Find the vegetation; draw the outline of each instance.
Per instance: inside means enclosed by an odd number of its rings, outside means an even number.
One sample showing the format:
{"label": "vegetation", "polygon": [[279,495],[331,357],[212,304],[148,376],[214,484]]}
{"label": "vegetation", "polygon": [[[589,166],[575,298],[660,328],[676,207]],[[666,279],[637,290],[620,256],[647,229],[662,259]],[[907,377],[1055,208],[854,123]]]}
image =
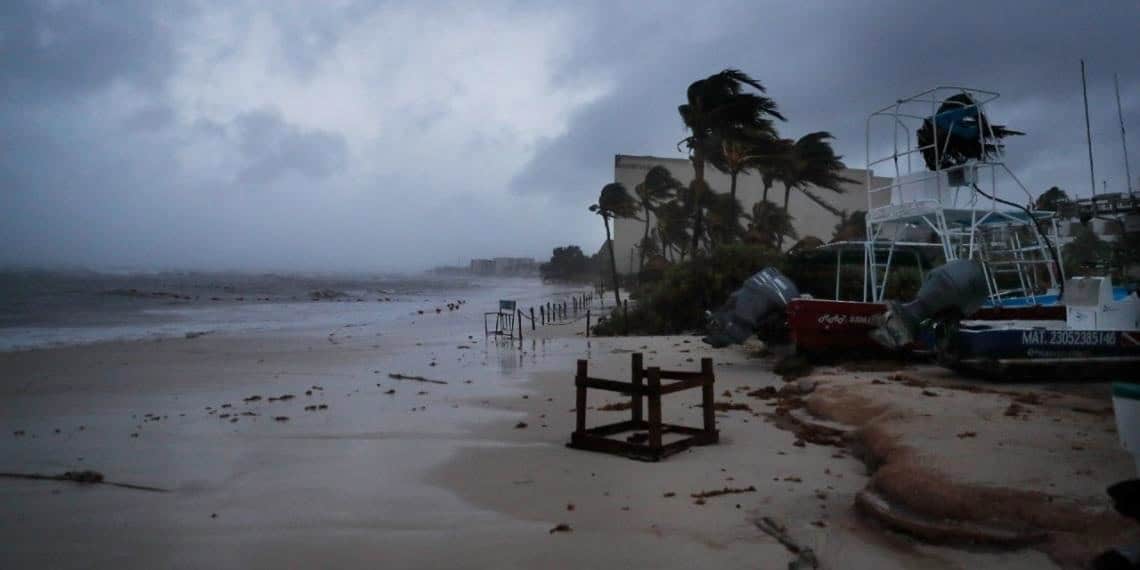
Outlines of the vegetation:
{"label": "vegetation", "polygon": [[589,210],[599,215],[603,220],[609,252],[612,285],[615,301],[615,306],[621,306],[619,291],[620,283],[616,267],[616,261],[610,229],[610,220],[616,217],[633,218],[636,212],[636,203],[621,183],[610,183],[603,187],[600,193],[598,202],[590,206]]}
{"label": "vegetation", "polygon": [[1066,275],[1070,276],[1084,274],[1101,272],[1111,263],[1113,251],[1112,246],[1099,238],[1092,229],[1084,225],[1077,225],[1073,240],[1063,247],[1062,254]]}
{"label": "vegetation", "polygon": [[1056,186],[1053,186],[1038,196],[1035,202],[1035,209],[1054,212],[1058,212],[1063,205],[1071,200],[1065,191]]}
{"label": "vegetation", "polygon": [[540,265],[540,276],[545,280],[580,282],[592,282],[596,280],[599,270],[597,260],[584,255],[580,247],[575,245],[554,248],[550,261]]}
{"label": "vegetation", "polygon": [[637,304],[629,309],[628,322],[620,311],[614,311],[608,319],[594,329],[595,334],[606,335],[625,333],[628,325],[628,334],[672,334],[704,328],[705,294],[709,293],[708,306],[719,306],[746,279],[765,266],[777,265],[782,261],[779,252],[765,246],[745,244],[728,244],[716,248],[707,256],[700,256],[668,266],[657,281],[643,283],[636,293]]}
{"label": "vegetation", "polygon": [[[690,252],[697,253],[702,235],[702,195],[710,191],[704,176],[706,159],[716,152],[723,141],[744,141],[769,140],[777,137],[772,119],[785,119],[777,110],[775,102],[763,94],[766,90],[758,81],[735,69],[726,70],[694,82],[687,88],[686,103],[679,106],[678,111],[690,135],[681,141],[689,150],[694,169],[694,179],[689,187],[693,196],[693,224]],[[744,87],[751,87],[757,92],[745,92]]]}
{"label": "vegetation", "polygon": [[[727,69],[689,84],[684,103],[677,109],[689,135],[678,144],[688,149],[694,172],[693,181],[686,187],[661,166],[651,169],[627,202],[621,185],[608,185],[591,209],[602,216],[611,253],[610,272],[616,291],[617,273],[612,254],[609,223],[613,217],[643,219],[644,225],[638,249],[638,287],[630,292],[639,302],[627,318],[617,312],[598,329],[600,334],[626,329],[641,333],[666,333],[703,327],[705,309],[721,304],[740,283],[763,267],[779,263],[784,241],[798,239],[788,209],[791,191],[798,191],[846,221],[846,216],[813,192],[813,187],[841,193],[845,184],[856,182],[841,176],[845,167],[831,145],[831,134],[817,131],[795,139],[781,138],[775,124],[784,119],[761,83],[739,70]],[[738,175],[751,172],[761,175],[766,198],[746,211],[737,198]],[[727,194],[711,191],[705,176],[706,163],[728,175],[730,183]],[[783,207],[767,200],[767,191],[777,181],[785,186]],[[805,249],[823,242],[815,238],[801,240],[796,249]]]}
{"label": "vegetation", "polygon": [[635,194],[644,216],[644,231],[643,238],[639,246],[639,273],[644,270],[646,256],[657,253],[657,245],[650,234],[651,227],[650,214],[656,214],[666,201],[672,198],[676,192],[683,188],[683,184],[678,180],[663,166],[655,166],[648,171],[643,182],[637,185],[635,189]]}

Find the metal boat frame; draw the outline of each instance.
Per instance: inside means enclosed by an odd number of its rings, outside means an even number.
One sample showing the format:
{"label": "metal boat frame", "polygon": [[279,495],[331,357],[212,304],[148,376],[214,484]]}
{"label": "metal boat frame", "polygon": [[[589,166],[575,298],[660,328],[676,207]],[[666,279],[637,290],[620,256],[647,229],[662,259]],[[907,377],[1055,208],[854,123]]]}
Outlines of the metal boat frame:
{"label": "metal boat frame", "polygon": [[[1053,213],[1032,211],[1033,196],[1004,162],[984,158],[941,169],[941,158],[947,147],[938,148],[938,108],[945,103],[958,104],[961,109],[985,113],[985,107],[1000,96],[995,92],[956,86],[940,86],[900,100],[868,115],[866,130],[867,204],[863,302],[883,302],[896,246],[939,247],[945,260],[976,259],[984,266],[990,305],[999,306],[1012,300],[1036,306],[1056,297],[1046,296],[1065,280],[1058,250],[1042,235],[1039,223],[1048,222],[1051,235],[1059,235]],[[885,124],[892,131],[886,156],[873,156],[873,134]],[[910,143],[915,132],[928,119],[934,132],[933,143],[924,147]],[[887,185],[875,185],[872,170],[885,164],[893,165],[894,176]],[[906,235],[918,229],[931,231],[935,242],[907,241]],[[1009,201],[1027,200],[1029,213],[1000,206],[999,196]],[[928,170],[920,153],[933,151],[938,170]],[[979,145],[993,137],[993,124],[986,123],[987,131],[978,127]],[[973,105],[949,100],[953,95],[968,95]],[[1016,199],[1000,195],[1004,187],[1018,193]],[[874,252],[888,250],[885,264]],[[958,123],[950,122],[950,130]]]}

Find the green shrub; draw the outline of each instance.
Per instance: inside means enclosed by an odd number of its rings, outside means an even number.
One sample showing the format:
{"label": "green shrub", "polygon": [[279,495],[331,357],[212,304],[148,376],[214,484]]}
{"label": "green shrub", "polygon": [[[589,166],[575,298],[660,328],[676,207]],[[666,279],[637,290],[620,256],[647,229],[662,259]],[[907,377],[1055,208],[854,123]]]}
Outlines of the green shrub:
{"label": "green shrub", "polygon": [[[762,246],[743,244],[717,246],[710,255],[676,264],[665,269],[657,280],[644,282],[631,296],[637,300],[629,309],[629,334],[672,334],[703,329],[705,324],[705,310],[718,307],[749,277],[764,267],[781,264],[781,256],[775,250]],[[626,322],[621,310],[615,310],[605,321],[594,328],[594,334],[605,336],[626,333]]]}

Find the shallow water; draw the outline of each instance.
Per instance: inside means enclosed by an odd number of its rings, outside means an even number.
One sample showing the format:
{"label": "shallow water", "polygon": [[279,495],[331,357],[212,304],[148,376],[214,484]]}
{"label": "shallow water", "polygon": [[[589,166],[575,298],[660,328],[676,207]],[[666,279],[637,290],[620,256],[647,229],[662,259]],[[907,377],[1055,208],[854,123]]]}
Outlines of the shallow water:
{"label": "shallow water", "polygon": [[461,311],[471,313],[495,310],[498,299],[515,299],[521,309],[566,295],[566,287],[544,285],[536,278],[471,278],[423,276],[335,276],[217,273],[160,273],[140,274],[60,273],[40,272],[0,272],[0,352],[111,341],[169,338],[208,333],[283,331],[365,324],[382,325],[414,320],[421,310],[429,314],[438,309],[447,313],[449,304],[464,301]]}

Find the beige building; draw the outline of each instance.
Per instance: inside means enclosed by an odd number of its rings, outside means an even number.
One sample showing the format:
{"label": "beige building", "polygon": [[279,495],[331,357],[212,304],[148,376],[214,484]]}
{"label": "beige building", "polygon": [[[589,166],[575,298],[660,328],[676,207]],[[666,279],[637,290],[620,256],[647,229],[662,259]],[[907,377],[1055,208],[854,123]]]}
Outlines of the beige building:
{"label": "beige building", "polygon": [[[624,185],[632,195],[635,187],[643,181],[648,170],[657,165],[666,167],[672,175],[686,185],[693,179],[693,167],[689,159],[646,156],[616,155],[614,180]],[[814,236],[826,242],[830,239],[839,218],[798,192],[792,191],[788,209],[799,237]],[[643,235],[645,222],[631,219],[617,219],[614,223],[615,255],[619,272],[625,274],[637,272],[637,254],[636,245]],[[841,211],[853,212],[867,209],[866,178],[869,171],[861,169],[845,169],[844,176],[858,182],[845,186],[845,193],[840,194],[817,188],[813,193]],[[763,198],[763,184],[759,174],[739,174],[737,181],[737,196],[745,212],[750,212],[753,205]],[[705,175],[711,189],[719,193],[727,193],[730,188],[730,177],[706,164]],[[783,205],[784,186],[776,182],[769,190],[768,200]],[[872,177],[873,188],[890,183],[890,178]]]}

